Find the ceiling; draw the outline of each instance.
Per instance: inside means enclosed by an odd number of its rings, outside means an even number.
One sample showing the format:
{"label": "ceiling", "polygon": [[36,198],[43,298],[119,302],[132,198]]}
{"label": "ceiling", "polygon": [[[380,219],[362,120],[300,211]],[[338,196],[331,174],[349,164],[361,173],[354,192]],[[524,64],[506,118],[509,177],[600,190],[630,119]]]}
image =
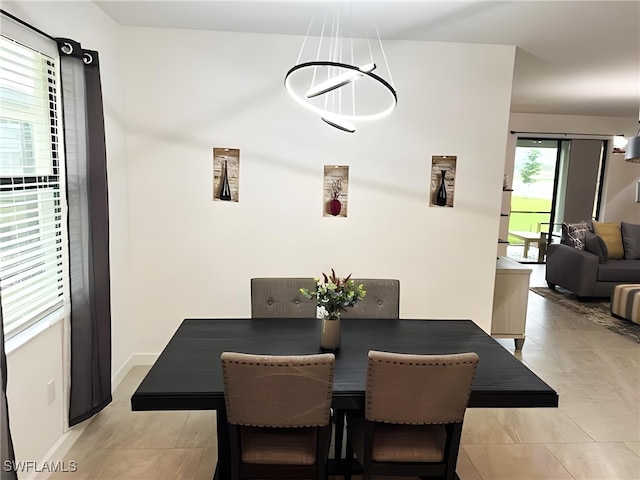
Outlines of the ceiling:
{"label": "ceiling", "polygon": [[[517,45],[511,112],[630,117],[637,118],[640,107],[640,1],[494,1],[490,0],[458,1],[343,0],[339,1],[243,1],[140,1],[115,0],[94,2],[120,25],[217,30],[224,31],[304,35],[312,17],[349,13],[354,18],[357,13],[377,27],[383,39],[456,42]],[[393,58],[388,59],[393,70]]]}

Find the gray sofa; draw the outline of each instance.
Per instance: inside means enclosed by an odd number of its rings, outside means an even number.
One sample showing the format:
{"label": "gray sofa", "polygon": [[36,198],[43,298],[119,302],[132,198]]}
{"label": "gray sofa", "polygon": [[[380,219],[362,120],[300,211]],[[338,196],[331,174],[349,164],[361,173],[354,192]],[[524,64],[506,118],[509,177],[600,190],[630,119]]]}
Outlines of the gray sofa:
{"label": "gray sofa", "polygon": [[559,286],[572,292],[582,300],[592,297],[611,297],[616,284],[640,284],[640,225],[623,222],[617,224],[612,222],[606,223],[592,222],[562,223],[562,243],[548,245],[546,264],[546,279],[550,289]]}
{"label": "gray sofa", "polygon": [[551,289],[559,286],[572,292],[582,300],[591,297],[603,297],[610,298],[615,285],[623,283],[640,283],[640,259],[610,259],[601,264],[598,255],[563,244],[550,244],[547,250],[546,281]]}

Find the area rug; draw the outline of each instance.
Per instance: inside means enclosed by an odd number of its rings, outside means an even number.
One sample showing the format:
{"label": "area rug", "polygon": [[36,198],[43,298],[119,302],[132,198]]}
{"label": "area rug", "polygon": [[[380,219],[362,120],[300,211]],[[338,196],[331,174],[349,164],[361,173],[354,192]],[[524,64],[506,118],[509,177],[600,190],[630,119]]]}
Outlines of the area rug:
{"label": "area rug", "polygon": [[565,290],[561,291],[542,287],[531,287],[530,290],[537,294],[558,304],[578,314],[583,314],[585,318],[612,331],[632,338],[638,343],[640,343],[640,325],[633,323],[633,322],[615,318],[610,314],[610,301],[592,301],[580,302],[574,294]]}

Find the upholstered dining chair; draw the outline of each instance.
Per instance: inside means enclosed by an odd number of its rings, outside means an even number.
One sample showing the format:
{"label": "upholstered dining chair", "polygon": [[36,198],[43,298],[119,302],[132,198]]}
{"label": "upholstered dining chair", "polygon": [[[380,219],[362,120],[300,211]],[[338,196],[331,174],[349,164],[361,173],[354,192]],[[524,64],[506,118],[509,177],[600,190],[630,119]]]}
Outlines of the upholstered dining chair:
{"label": "upholstered dining chair", "polygon": [[419,355],[370,351],[368,357],[368,366],[364,417],[348,416],[346,462],[348,469],[346,478],[350,479],[354,450],[363,470],[363,480],[368,480],[373,475],[381,475],[435,477],[448,480],[456,479],[455,472],[464,418],[478,361],[478,355],[474,352],[444,355]]}
{"label": "upholstered dining chair", "polygon": [[[366,291],[365,297],[353,306],[345,310],[341,315],[341,319],[352,319],[356,318],[363,319],[399,319],[400,287],[400,282],[396,279],[354,279],[356,285],[363,284]],[[335,411],[335,440],[334,445],[336,458],[340,458],[342,454],[342,441],[345,422],[346,411],[340,410]]]}
{"label": "upholstered dining chair", "polygon": [[327,476],[327,461],[331,438],[331,418],[330,407],[332,396],[335,358],[333,354],[320,354],[289,356],[256,355],[224,351],[221,356],[225,401],[229,427],[231,474],[231,480],[286,478],[326,480]]}
{"label": "upholstered dining chair", "polygon": [[251,318],[316,318],[316,300],[304,297],[300,292],[300,288],[303,287],[313,291],[316,287],[315,281],[312,277],[302,278],[283,278],[274,277],[270,278],[251,278]]}
{"label": "upholstered dining chair", "polygon": [[357,285],[363,284],[366,291],[365,297],[353,306],[349,308],[341,314],[341,318],[345,319],[354,318],[374,318],[395,319],[399,318],[400,283],[398,279],[353,279]]}

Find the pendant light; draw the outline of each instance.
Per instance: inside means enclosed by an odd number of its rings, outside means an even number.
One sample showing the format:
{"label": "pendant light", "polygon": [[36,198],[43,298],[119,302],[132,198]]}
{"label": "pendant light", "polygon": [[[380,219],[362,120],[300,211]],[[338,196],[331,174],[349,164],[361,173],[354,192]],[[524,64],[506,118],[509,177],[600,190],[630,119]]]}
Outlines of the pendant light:
{"label": "pendant light", "polygon": [[296,63],[286,74],[284,83],[287,91],[295,102],[314,113],[327,124],[343,132],[355,133],[357,122],[383,118],[394,110],[397,103],[397,96],[379,33],[375,29],[375,38],[372,43],[368,32],[359,38],[355,37],[353,24],[345,29],[338,14],[329,22],[325,19],[314,34],[314,22],[312,18],[302,44]]}
{"label": "pendant light", "polygon": [[625,159],[627,161],[635,163],[640,163],[640,129],[637,134],[629,140],[626,146]]}
{"label": "pendant light", "polygon": [[[631,138],[628,142],[626,146],[625,156],[625,160],[631,162],[636,163],[640,163],[640,128],[635,136]],[[639,112],[639,125],[640,123],[640,110]]]}

